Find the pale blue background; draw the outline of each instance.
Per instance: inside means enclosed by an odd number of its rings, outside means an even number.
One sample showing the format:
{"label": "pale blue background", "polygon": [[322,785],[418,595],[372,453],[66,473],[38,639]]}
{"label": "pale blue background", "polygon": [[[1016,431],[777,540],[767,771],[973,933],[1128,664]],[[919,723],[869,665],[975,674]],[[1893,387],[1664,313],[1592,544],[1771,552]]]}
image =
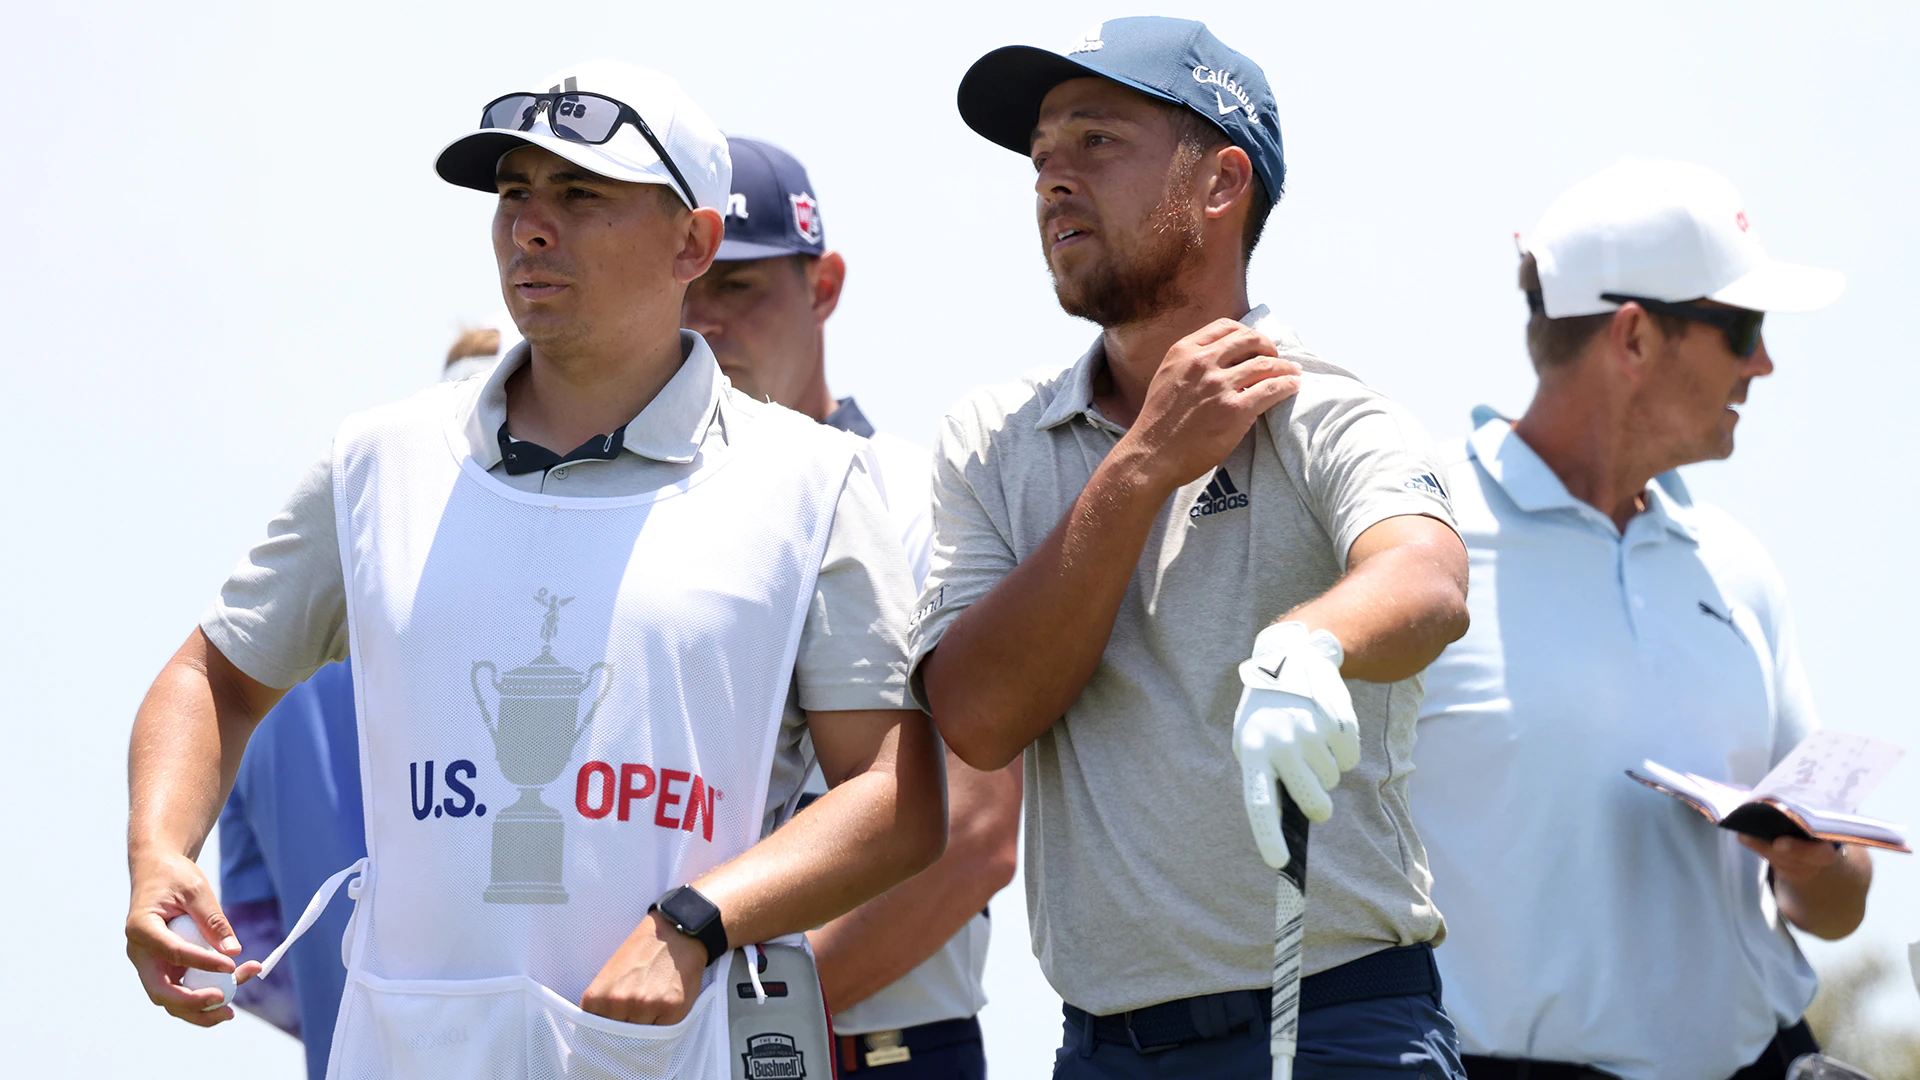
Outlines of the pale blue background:
{"label": "pale blue background", "polygon": [[[669,70],[726,128],[783,142],[808,163],[851,276],[829,339],[833,388],[856,394],[879,427],[925,443],[944,408],[974,385],[1076,356],[1092,333],[1054,307],[1033,233],[1029,165],[967,132],[952,107],[957,78],[981,52],[1012,41],[1063,47],[1099,18],[1136,12],[1085,3],[916,6],[727,3],[15,4],[0,81],[14,117],[0,169],[7,465],[13,492],[0,532],[9,613],[0,633],[11,773],[1,795],[11,948],[0,986],[0,1053],[21,1075],[296,1075],[298,1048],[251,1019],[201,1033],[148,1006],[123,956],[125,735],[141,692],[344,413],[407,394],[432,379],[457,325],[499,305],[486,230],[492,200],[437,181],[431,157],[491,99],[573,60],[606,53]],[[1770,546],[1796,596],[1812,682],[1830,724],[1913,744],[1915,475],[1911,419],[1920,243],[1913,204],[1920,8],[1897,3],[1315,4],[1237,2],[1160,8],[1198,16],[1264,65],[1280,99],[1291,186],[1253,266],[1254,296],[1297,325],[1306,342],[1408,404],[1438,436],[1461,433],[1476,402],[1517,411],[1530,393],[1512,241],[1561,189],[1626,153],[1688,158],[1728,173],[1774,254],[1846,270],[1849,292],[1829,311],[1769,323],[1778,374],[1754,387],[1734,463],[1691,470],[1695,491],[1730,508]],[[1045,1076],[1057,1008],[1027,953],[1019,886],[996,901],[989,1053],[1000,1078]],[[1920,865],[1884,856],[1866,930],[1815,961],[1920,937]],[[1908,762],[1864,809],[1920,825],[1920,766]],[[1920,1003],[1905,995],[1886,1007],[1915,1019]]]}

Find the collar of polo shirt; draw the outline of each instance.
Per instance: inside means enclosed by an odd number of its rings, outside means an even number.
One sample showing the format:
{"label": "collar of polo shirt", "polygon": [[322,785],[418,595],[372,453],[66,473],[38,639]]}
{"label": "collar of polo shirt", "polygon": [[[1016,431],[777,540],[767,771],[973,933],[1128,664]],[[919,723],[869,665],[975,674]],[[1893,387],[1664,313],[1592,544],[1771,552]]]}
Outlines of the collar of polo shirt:
{"label": "collar of polo shirt", "polygon": [[[1046,430],[1083,416],[1117,434],[1125,431],[1099,414],[1093,402],[1093,380],[1098,365],[1104,361],[1103,341],[1099,338],[1074,364],[1066,381],[1044,411],[1036,425],[1036,430]],[[1273,318],[1268,305],[1258,305],[1237,320],[1268,335],[1284,353],[1304,348],[1293,331]]]}
{"label": "collar of polo shirt", "polygon": [[[1510,421],[1496,416],[1475,429],[1466,442],[1470,453],[1520,511],[1531,514],[1568,510],[1591,522],[1604,525],[1608,534],[1621,535],[1607,515],[1572,495],[1563,482],[1537,453],[1514,432]],[[1692,509],[1672,497],[1659,482],[1651,482],[1645,487],[1646,508],[1640,515],[1689,543],[1699,543]]]}
{"label": "collar of polo shirt", "polygon": [[[682,464],[694,461],[726,382],[708,345],[698,333],[680,330],[684,362],[660,392],[625,426],[623,450],[654,460]],[[530,345],[523,341],[504,357],[485,382],[463,428],[471,455],[484,469],[492,469],[503,460],[496,434],[506,421],[506,380],[530,359]]]}

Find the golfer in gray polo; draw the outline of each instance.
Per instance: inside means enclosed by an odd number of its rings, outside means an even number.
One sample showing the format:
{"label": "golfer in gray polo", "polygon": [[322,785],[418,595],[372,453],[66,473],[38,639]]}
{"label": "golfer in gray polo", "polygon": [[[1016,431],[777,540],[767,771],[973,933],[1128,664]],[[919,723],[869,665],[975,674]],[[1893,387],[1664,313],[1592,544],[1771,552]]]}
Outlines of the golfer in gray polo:
{"label": "golfer in gray polo", "polygon": [[1192,21],[1148,18],[1107,21],[1063,55],[1018,46],[987,54],[961,83],[960,112],[978,133],[1033,160],[1042,246],[1061,307],[1102,327],[1077,362],[969,397],[947,416],[935,454],[933,563],[912,631],[913,680],[953,751],[974,768],[995,769],[1024,754],[1028,891],[1034,950],[1067,1009],[1055,1078],[1266,1076],[1276,867],[1289,861],[1273,805],[1273,776],[1317,822],[1307,906],[1297,1077],[1454,1076],[1459,1065],[1429,948],[1444,932],[1406,799],[1422,668],[1466,628],[1466,562],[1433,453],[1411,417],[1346,371],[1318,358],[1246,291],[1246,262],[1285,177],[1274,101],[1259,67]]}

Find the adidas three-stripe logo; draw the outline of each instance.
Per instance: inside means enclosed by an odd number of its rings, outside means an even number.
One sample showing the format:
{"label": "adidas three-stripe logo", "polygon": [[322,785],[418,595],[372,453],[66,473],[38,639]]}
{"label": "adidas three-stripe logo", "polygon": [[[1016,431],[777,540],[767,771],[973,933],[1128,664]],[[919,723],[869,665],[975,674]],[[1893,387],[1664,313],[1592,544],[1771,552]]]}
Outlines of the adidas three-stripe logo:
{"label": "adidas three-stripe logo", "polygon": [[1236,488],[1224,467],[1220,467],[1190,510],[1189,517],[1197,518],[1249,506],[1249,497]]}
{"label": "adidas three-stripe logo", "polygon": [[1409,490],[1421,492],[1435,496],[1450,505],[1450,499],[1443,484],[1432,472],[1425,472],[1404,482],[1403,487]]}

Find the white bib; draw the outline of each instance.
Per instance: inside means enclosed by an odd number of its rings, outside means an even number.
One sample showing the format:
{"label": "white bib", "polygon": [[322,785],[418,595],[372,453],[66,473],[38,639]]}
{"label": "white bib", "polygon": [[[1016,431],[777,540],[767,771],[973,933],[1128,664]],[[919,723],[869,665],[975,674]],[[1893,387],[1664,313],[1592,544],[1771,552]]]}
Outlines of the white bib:
{"label": "white bib", "polygon": [[658,896],[741,853],[758,841],[775,737],[838,497],[858,449],[855,440],[776,410],[748,414],[723,448],[710,441],[694,474],[668,489],[628,498],[560,498],[517,491],[485,473],[453,419],[457,385],[348,420],[335,442],[335,492],[356,684],[369,855],[346,948],[349,973],[328,1071],[331,1078],[605,1077],[722,1080],[729,1075],[724,981],[710,968],[691,1014],[674,1027],[635,1026],[585,1014],[573,1003]]}

